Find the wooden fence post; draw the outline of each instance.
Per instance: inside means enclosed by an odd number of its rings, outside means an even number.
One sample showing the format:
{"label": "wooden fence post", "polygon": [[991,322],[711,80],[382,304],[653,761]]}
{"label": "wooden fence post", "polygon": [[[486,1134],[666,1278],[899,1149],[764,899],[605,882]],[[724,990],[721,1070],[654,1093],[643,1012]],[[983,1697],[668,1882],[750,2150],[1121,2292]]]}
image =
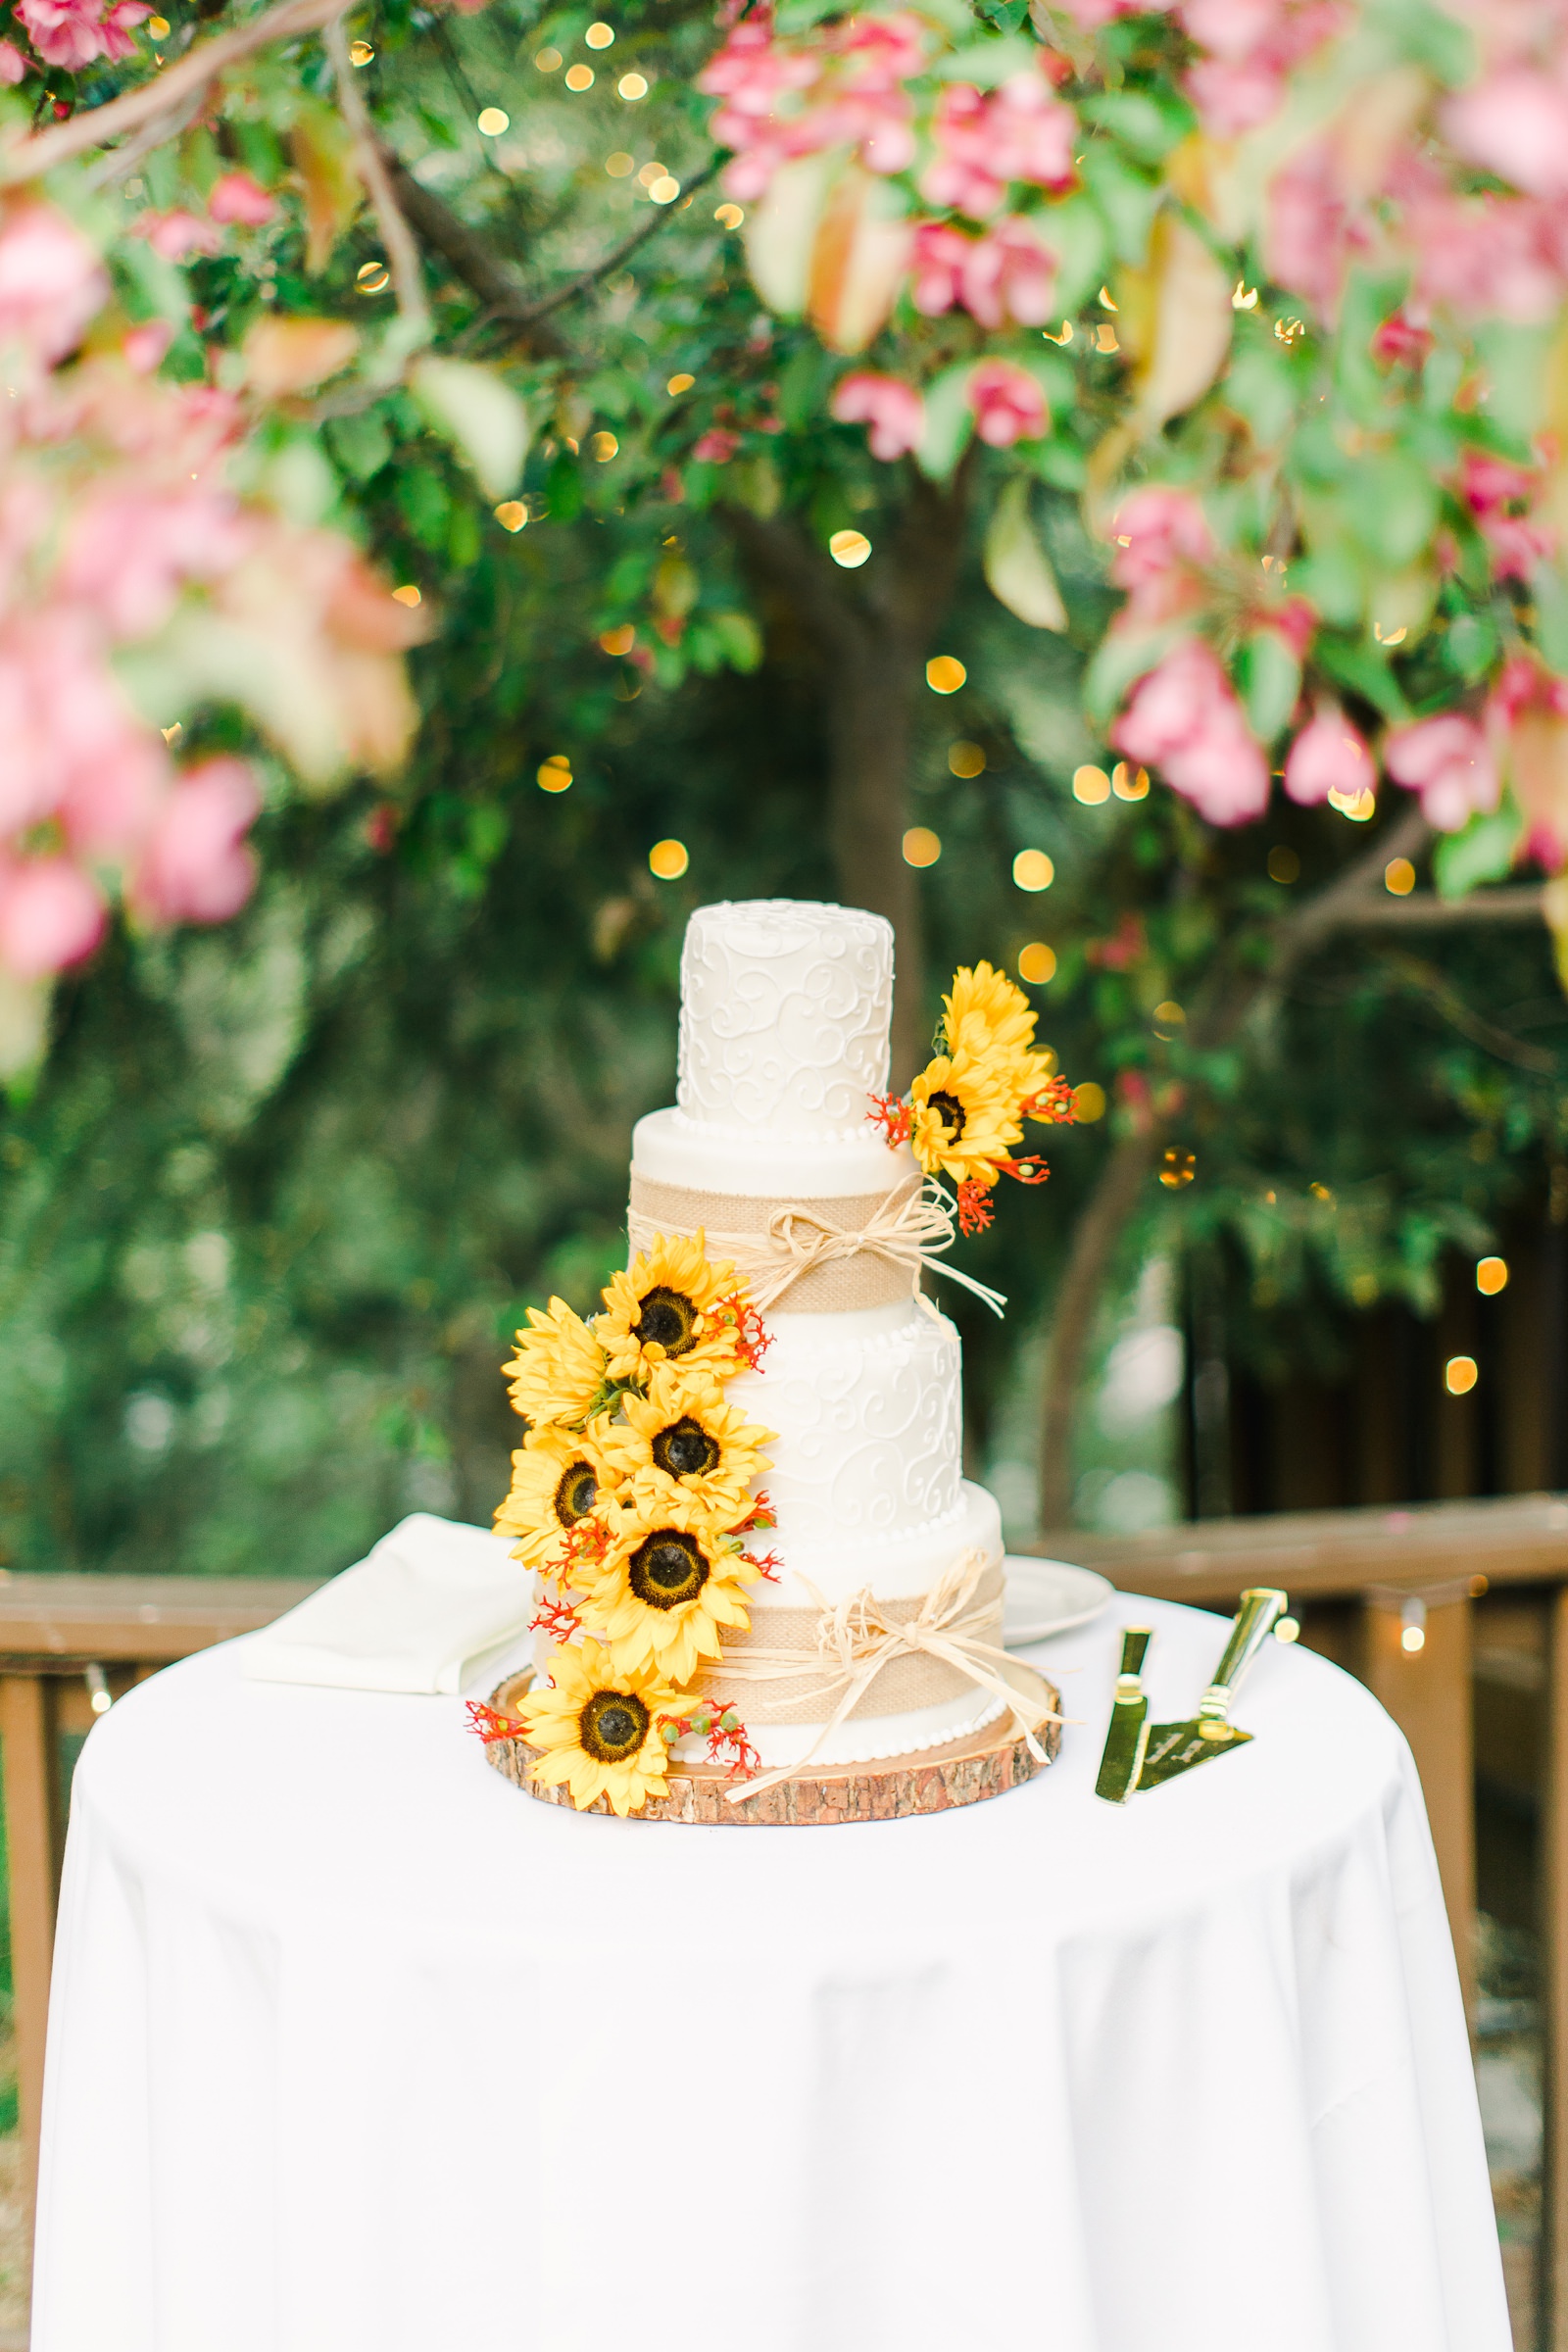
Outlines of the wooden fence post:
{"label": "wooden fence post", "polygon": [[0,1738],[7,1826],[14,2004],[19,2079],[19,2100],[26,2193],[29,2206],[35,2193],[49,1988],[63,1839],[54,1677],[11,1672],[0,1677]]}

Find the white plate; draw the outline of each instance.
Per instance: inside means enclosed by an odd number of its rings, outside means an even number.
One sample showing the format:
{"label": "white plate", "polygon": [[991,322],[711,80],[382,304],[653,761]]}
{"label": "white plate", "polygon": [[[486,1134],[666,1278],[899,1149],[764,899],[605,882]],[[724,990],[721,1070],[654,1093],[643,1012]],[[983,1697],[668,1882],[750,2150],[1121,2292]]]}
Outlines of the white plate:
{"label": "white plate", "polygon": [[1004,1561],[1005,1581],[1003,1639],[1006,1647],[1018,1647],[1088,1624],[1107,1606],[1115,1590],[1106,1578],[1083,1567],[1058,1561],[1008,1554]]}

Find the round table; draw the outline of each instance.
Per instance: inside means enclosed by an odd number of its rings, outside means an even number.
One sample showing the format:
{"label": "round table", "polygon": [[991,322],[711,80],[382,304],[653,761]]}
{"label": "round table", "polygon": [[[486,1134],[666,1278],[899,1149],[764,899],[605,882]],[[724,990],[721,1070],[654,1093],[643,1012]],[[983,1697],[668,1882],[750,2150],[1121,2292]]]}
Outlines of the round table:
{"label": "round table", "polygon": [[131,1692],[95,1727],[77,1768],[54,1973],[32,2352],[972,2352],[993,2344],[1102,2352],[1506,2352],[1510,2341],[1457,1979],[1422,1800],[1404,1740],[1364,1690],[1320,1658],[1269,1643],[1235,1711],[1255,1741],[1118,1809],[1093,1796],[1122,1621],[1155,1625],[1147,1678],[1155,1721],[1191,1714],[1224,1639],[1216,1617],[1124,1597],[1095,1625],[1027,1652],[1061,1685],[1068,1723],[1060,1761],[1025,1788],[948,1815],[815,1830],[697,1828],[579,1816],[532,1801],[488,1768],[459,1702],[243,1682],[237,1642],[187,1659]]}

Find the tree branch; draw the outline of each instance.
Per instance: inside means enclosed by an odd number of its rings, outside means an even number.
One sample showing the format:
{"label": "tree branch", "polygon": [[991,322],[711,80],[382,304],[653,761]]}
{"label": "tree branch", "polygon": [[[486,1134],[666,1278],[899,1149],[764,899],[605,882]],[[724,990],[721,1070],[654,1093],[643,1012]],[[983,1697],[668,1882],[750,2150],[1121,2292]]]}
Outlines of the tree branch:
{"label": "tree branch", "polygon": [[337,16],[325,28],[323,40],[334,69],[339,109],[352,137],[355,165],[370,200],[385,248],[397,305],[408,333],[405,339],[420,346],[431,338],[432,320],[416,241],[396,200],[370,118],[355,74],[341,19]]}
{"label": "tree branch", "polygon": [[17,143],[0,156],[0,186],[22,184],[93,148],[105,146],[175,108],[190,93],[201,90],[218,75],[264,47],[318,29],[344,13],[351,0],[278,0],[278,4],[231,30],[196,45],[181,59],[133,91]]}
{"label": "tree branch", "polygon": [[[674,217],[673,208],[661,208],[615,250],[601,262],[572,279],[555,293],[535,303],[516,317],[514,323],[525,326],[547,316],[584,293],[625,262]],[[688,201],[714,177],[720,166],[716,159],[686,185]]]}
{"label": "tree branch", "polygon": [[[388,149],[380,151],[397,204],[421,240],[442,259],[496,318],[520,327],[529,306],[523,289],[492,246],[436,194],[425,188]],[[570,348],[556,330],[534,323],[524,330],[526,341],[542,356],[567,357]]]}

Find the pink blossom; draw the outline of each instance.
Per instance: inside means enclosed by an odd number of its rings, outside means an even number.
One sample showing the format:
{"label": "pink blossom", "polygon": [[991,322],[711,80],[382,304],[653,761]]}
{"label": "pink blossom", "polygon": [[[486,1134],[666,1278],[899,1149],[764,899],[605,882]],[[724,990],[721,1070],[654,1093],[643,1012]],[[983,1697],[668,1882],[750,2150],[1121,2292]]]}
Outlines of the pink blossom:
{"label": "pink blossom", "polygon": [[0,39],[0,84],[15,86],[24,79],[28,69],[27,62],[16,45],[8,40]]}
{"label": "pink blossom", "polygon": [[984,220],[998,209],[1011,180],[1057,189],[1071,184],[1077,122],[1071,110],[1056,98],[1040,73],[1031,71],[1015,76],[988,98],[970,84],[955,83],[943,92],[932,128],[939,154],[920,180],[921,192],[929,201]]}
{"label": "pink blossom", "polygon": [[217,578],[233,568],[248,543],[231,498],[197,489],[179,497],[122,489],[89,498],[77,508],[67,544],[61,577],[66,592],[95,610],[116,638],[129,641],[152,634],[167,622],[184,583]]}
{"label": "pink blossom", "polygon": [[1234,138],[1264,123],[1276,112],[1284,96],[1285,76],[1282,70],[1257,58],[1241,60],[1200,59],[1188,71],[1184,86],[1207,132],[1219,138]]}
{"label": "pink blossom", "polygon": [[952,224],[923,221],[916,225],[912,251],[910,295],[915,307],[927,316],[941,316],[961,300],[964,270],[972,240]]}
{"label": "pink blossom", "polygon": [[1459,152],[1531,195],[1550,199],[1568,194],[1568,88],[1526,67],[1497,73],[1480,85],[1451,98],[1442,112],[1445,130]]}
{"label": "pink blossom", "polygon": [[1129,612],[1141,622],[1160,621],[1196,602],[1202,592],[1193,573],[1215,560],[1215,543],[1201,507],[1191,493],[1161,485],[1149,485],[1132,492],[1117,511],[1110,528],[1117,550],[1110,566],[1112,581],[1127,592]]}
{"label": "pink blossom", "polygon": [[151,11],[138,0],[120,0],[106,10],[102,0],[16,0],[15,14],[27,32],[38,55],[48,64],[75,72],[102,58],[115,62],[134,54],[136,45],[130,37],[130,28],[141,23]]}
{"label": "pink blossom", "polygon": [[20,340],[31,345],[43,362],[57,362],[76,346],[86,326],[108,298],[109,282],[97,251],[64,216],[50,207],[35,203],[14,213],[0,229],[0,345]]}
{"label": "pink blossom", "polygon": [[1206,644],[1192,638],[1182,641],[1157,667],[1144,676],[1111,733],[1111,742],[1130,760],[1158,768],[1171,787],[1193,802],[1207,822],[1233,825],[1262,814],[1269,798],[1269,769],[1264,753],[1249,729],[1223,667]]}
{"label": "pink blossom", "polygon": [[250,174],[242,171],[234,171],[221,175],[213,187],[207,203],[211,220],[221,224],[260,225],[270,221],[276,213],[275,200]]}
{"label": "pink blossom", "polygon": [[730,461],[740,445],[740,434],[726,428],[712,427],[703,434],[693,448],[692,456],[695,461],[722,465]]}
{"label": "pink blossom", "polygon": [[1531,519],[1528,511],[1543,487],[1538,473],[1473,448],[1464,449],[1461,464],[1461,488],[1491,551],[1494,577],[1529,580],[1540,563],[1555,549],[1555,533]]}
{"label": "pink blossom", "polygon": [[920,391],[898,377],[860,370],[842,379],[833,396],[831,414],[842,422],[863,422],[869,426],[868,443],[873,456],[889,463],[917,448],[924,431],[924,402]]}
{"label": "pink blossom", "polygon": [[1187,90],[1210,134],[1230,138],[1257,126],[1276,112],[1283,99],[1288,72],[1339,29],[1345,11],[1330,0],[1184,0],[1179,13],[1189,34],[1204,53],[1185,77]]}
{"label": "pink blossom", "polygon": [[190,770],[178,780],[164,805],[130,882],[129,897],[142,913],[166,922],[221,922],[236,912],[249,897],[256,879],[256,859],[243,838],[261,806],[252,772],[237,759],[213,759]]}
{"label": "pink blossom", "polygon": [[172,323],[165,319],[152,319],[128,329],[122,340],[122,347],[127,366],[138,375],[150,375],[156,372],[168,351],[173,335]]}
{"label": "pink blossom", "polygon": [[1284,786],[1288,796],[1302,806],[1326,803],[1332,791],[1346,797],[1376,790],[1377,768],[1366,741],[1335,703],[1320,703],[1311,720],[1295,738],[1285,763]]}
{"label": "pink blossom", "polygon": [[176,208],[165,214],[148,210],[139,214],[131,224],[130,233],[143,236],[161,257],[172,262],[181,262],[194,253],[215,254],[220,249],[220,237],[213,224],[184,210]]}
{"label": "pink blossom", "polygon": [[1026,220],[1009,216],[986,235],[966,241],[961,266],[961,297],[965,308],[981,324],[995,330],[1010,319],[1021,325],[1039,326],[1052,317],[1055,283],[1055,257],[1043,245]]}
{"label": "pink blossom", "polygon": [[1456,711],[1415,722],[1387,736],[1382,750],[1388,773],[1400,784],[1419,793],[1426,820],[1442,831],[1456,831],[1476,812],[1495,808],[1501,788],[1497,765],[1485,732],[1474,720]]}
{"label": "pink blossom", "polygon": [[1416,258],[1416,302],[1425,307],[1444,305],[1470,316],[1487,314],[1533,324],[1555,314],[1568,265],[1561,209],[1528,198],[1457,196],[1432,160],[1409,152],[1396,159],[1388,190],[1399,204],[1405,238]]}
{"label": "pink blossom", "polygon": [[1396,311],[1381,322],[1373,335],[1370,348],[1375,359],[1386,365],[1422,366],[1434,346],[1434,338],[1428,329],[1412,320],[1403,311]]}
{"label": "pink blossom", "polygon": [[1275,176],[1270,189],[1265,243],[1266,268],[1280,284],[1311,304],[1320,317],[1331,319],[1337,309],[1351,242],[1362,243],[1365,237],[1352,224],[1334,157],[1327,144],[1320,142],[1301,154]]}
{"label": "pink blossom", "polygon": [[23,980],[38,980],[84,958],[97,945],[107,921],[104,900],[92,881],[68,858],[57,856],[0,860],[0,961]]}
{"label": "pink blossom", "polygon": [[1009,362],[994,359],[981,362],[969,379],[968,402],[975,414],[977,436],[990,446],[1004,447],[1023,439],[1040,437],[1050,429],[1050,415],[1043,388],[1033,375]]}
{"label": "pink blossom", "polygon": [[54,605],[20,617],[0,639],[0,835],[15,835],[52,816],[62,825],[74,855],[117,857],[135,842],[150,816],[168,767],[163,743],[130,710],[106,662],[95,632],[79,608]]}

